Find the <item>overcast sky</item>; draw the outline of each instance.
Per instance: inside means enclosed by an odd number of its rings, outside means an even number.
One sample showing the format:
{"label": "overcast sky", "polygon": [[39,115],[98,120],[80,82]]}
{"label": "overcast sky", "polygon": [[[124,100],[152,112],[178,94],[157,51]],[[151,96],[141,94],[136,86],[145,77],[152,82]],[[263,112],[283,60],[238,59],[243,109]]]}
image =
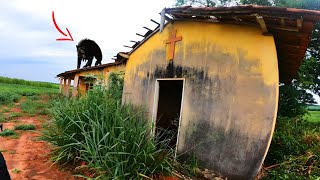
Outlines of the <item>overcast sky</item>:
{"label": "overcast sky", "polygon": [[[42,0],[0,0],[0,76],[4,76],[31,80],[53,82],[58,82],[56,75],[62,72],[76,68],[77,55],[76,50],[76,45],[81,39],[86,38],[95,40],[102,50],[103,55],[103,59],[102,63],[112,62],[111,58],[119,51],[129,51],[123,45],[132,45],[129,40],[141,40],[141,37],[134,34],[138,33],[143,34],[147,31],[142,26],[153,28],[157,26],[149,20],[153,19],[159,22],[160,18],[159,12],[165,7],[170,7],[174,4],[173,0],[123,0],[119,1],[115,0],[111,1],[101,0],[70,0],[64,1]],[[56,41],[57,38],[65,37],[57,31],[53,23],[52,16],[52,11],[54,11],[56,21],[61,30],[65,32],[67,27],[73,37],[74,41]]]}

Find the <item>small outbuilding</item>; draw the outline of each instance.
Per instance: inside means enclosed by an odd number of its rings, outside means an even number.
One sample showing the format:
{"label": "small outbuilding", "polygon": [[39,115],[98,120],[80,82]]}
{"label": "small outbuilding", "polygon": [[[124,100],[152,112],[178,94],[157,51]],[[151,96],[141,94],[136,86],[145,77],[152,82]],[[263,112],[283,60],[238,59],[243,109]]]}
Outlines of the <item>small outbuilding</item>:
{"label": "small outbuilding", "polygon": [[287,8],[254,6],[221,7],[206,7],[202,8],[184,7],[164,9],[161,13],[161,21],[158,27],[154,30],[142,41],[136,44],[129,54],[125,70],[123,101],[145,106],[149,116],[155,126],[177,132],[171,143],[176,150],[176,154],[181,157],[196,156],[200,166],[217,171],[230,179],[254,179],[260,168],[267,153],[275,126],[277,112],[279,92],[279,83],[289,82],[296,77],[297,71],[304,57],[315,22],[320,19],[320,12],[314,11]]}
{"label": "small outbuilding", "polygon": [[[101,77],[102,80],[107,81],[108,77],[111,72],[115,72],[124,71],[126,62],[125,59],[120,60],[122,61],[117,61],[113,63],[109,63],[96,66],[78,69],[68,71],[58,74],[57,76],[60,80],[60,88],[59,92],[66,96],[70,96],[70,90],[71,90],[72,96],[76,96],[80,93],[82,95],[86,93],[96,82],[98,80],[97,78]],[[73,84],[72,89],[72,91],[71,88],[71,84]]]}

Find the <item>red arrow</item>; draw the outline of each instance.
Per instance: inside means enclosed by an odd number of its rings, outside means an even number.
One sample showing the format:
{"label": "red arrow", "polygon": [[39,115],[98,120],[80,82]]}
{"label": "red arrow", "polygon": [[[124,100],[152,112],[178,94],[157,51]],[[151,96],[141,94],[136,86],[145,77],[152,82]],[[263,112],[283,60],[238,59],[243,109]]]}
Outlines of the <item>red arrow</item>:
{"label": "red arrow", "polygon": [[72,36],[67,27],[66,29],[68,33],[68,34],[67,36],[58,26],[55,20],[54,13],[54,11],[52,11],[52,16],[53,22],[57,30],[63,35],[67,37],[68,37],[69,34],[69,37],[71,38],[59,38],[55,40],[60,41],[67,40],[70,41],[74,41]]}

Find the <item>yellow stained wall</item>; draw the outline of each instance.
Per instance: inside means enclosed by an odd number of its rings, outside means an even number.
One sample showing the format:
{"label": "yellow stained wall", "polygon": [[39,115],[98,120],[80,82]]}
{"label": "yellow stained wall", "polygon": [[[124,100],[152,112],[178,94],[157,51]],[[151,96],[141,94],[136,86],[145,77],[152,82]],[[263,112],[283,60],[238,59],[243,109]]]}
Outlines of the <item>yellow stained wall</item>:
{"label": "yellow stained wall", "polygon": [[[131,54],[126,66],[123,100],[138,105],[145,105],[151,120],[156,111],[155,92],[156,79],[163,78],[184,78],[185,80],[180,127],[179,132],[177,152],[181,154],[196,154],[202,166],[216,170],[231,178],[239,178],[252,179],[258,171],[269,147],[275,123],[277,109],[278,91],[278,67],[276,50],[273,36],[263,36],[260,27],[208,23],[200,22],[175,22],[172,24],[168,24],[161,33],[156,33]],[[175,57],[173,61],[167,61],[167,54],[170,46],[165,44],[174,30],[178,30],[176,36],[181,36],[183,40],[176,43],[175,50]]]}
{"label": "yellow stained wall", "polygon": [[75,77],[77,76],[80,77],[79,80],[78,88],[78,92],[83,95],[84,94],[86,93],[86,84],[84,82],[82,77],[86,77],[85,76],[94,74],[97,75],[102,75],[104,79],[104,80],[106,84],[110,73],[113,72],[124,71],[125,69],[125,64],[120,64],[122,65],[118,65],[108,66],[100,70],[91,70],[83,71],[79,73],[76,74]]}

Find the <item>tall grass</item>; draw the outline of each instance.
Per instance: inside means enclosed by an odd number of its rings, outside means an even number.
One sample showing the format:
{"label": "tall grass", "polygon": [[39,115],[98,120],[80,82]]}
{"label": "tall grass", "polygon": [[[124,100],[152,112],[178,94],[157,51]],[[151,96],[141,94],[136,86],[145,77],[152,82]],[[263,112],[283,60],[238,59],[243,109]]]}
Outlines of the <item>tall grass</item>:
{"label": "tall grass", "polygon": [[152,128],[146,119],[144,110],[140,108],[135,108],[129,104],[121,105],[121,95],[123,80],[116,75],[112,74],[107,88],[100,86],[95,87],[84,97],[76,99],[62,99],[55,102],[51,110],[52,120],[45,128],[42,138],[56,146],[52,153],[54,162],[65,163],[74,163],[78,164],[83,161],[87,162],[88,166],[94,169],[95,175],[93,176],[103,179],[139,179],[154,174],[162,174],[170,173],[172,167],[170,163],[171,151],[165,150],[166,142],[161,142],[153,138],[151,131]]}
{"label": "tall grass", "polygon": [[309,122],[300,117],[295,118],[278,118],[275,130],[270,148],[264,163],[266,167],[265,170],[267,170],[267,176],[263,179],[319,179],[320,175],[320,122]]}

